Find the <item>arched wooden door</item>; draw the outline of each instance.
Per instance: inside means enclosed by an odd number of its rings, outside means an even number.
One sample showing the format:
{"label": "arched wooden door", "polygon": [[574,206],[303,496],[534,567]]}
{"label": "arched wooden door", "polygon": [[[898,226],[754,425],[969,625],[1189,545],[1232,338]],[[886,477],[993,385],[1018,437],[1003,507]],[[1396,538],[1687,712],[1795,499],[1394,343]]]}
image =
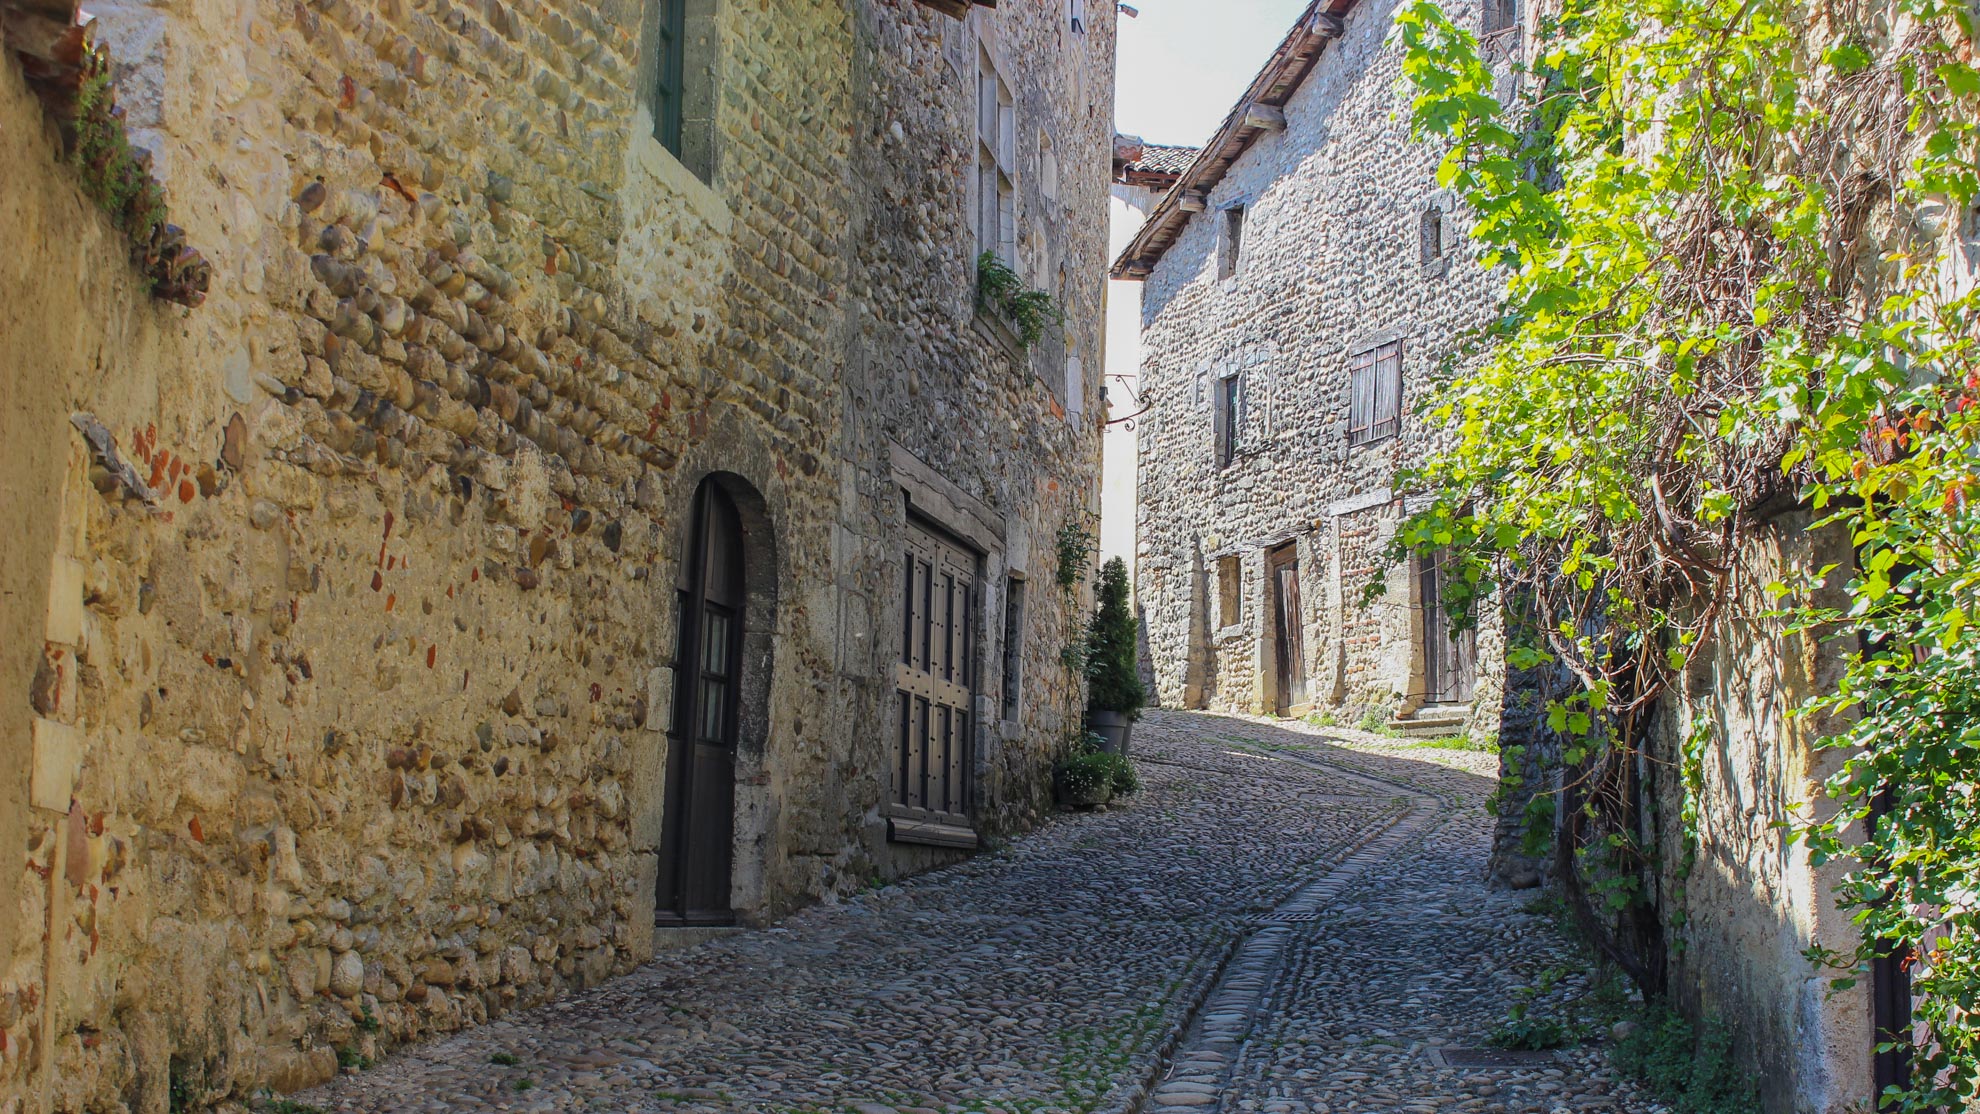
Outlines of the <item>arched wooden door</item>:
{"label": "arched wooden door", "polygon": [[673,707],[669,733],[657,918],[662,925],[716,925],[732,923],[731,874],[744,615],[746,599],[744,535],[736,502],[711,479],[703,482],[694,499],[691,543],[679,596],[680,613]]}

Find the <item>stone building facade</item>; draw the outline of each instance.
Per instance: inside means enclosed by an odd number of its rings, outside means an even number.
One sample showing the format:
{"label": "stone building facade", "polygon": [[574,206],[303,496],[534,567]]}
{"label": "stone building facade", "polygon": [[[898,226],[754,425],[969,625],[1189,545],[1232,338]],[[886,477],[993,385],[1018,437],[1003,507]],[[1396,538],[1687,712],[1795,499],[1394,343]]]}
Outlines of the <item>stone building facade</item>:
{"label": "stone building facade", "polygon": [[[762,922],[807,902],[947,860],[1032,820],[1049,801],[1051,756],[1083,704],[1060,653],[1086,603],[1056,588],[1053,538],[1098,508],[1102,330],[1114,43],[1113,6],[920,4],[905,0],[571,2],[404,0],[92,5],[131,129],[212,278],[197,310],[159,302],[68,159],[36,27],[74,18],[72,3],[0,2],[0,239],[15,246],[0,264],[0,512],[14,532],[0,581],[0,838],[27,852],[0,908],[0,1111],[183,1110],[309,1084],[397,1043],[456,1028],[628,971],[656,948],[656,923]],[[1063,304],[1066,322],[1028,350],[974,298],[979,246],[999,253]]]}
{"label": "stone building facade", "polygon": [[[1131,584],[1136,561],[1137,477],[1136,428],[1142,412],[1138,387],[1141,363],[1141,283],[1115,278],[1108,283],[1106,350],[1106,395],[1109,422],[1105,437],[1100,560],[1121,559],[1128,566]],[[1110,252],[1126,248],[1145,222],[1149,212],[1195,158],[1197,148],[1149,143],[1137,136],[1116,135],[1115,170],[1110,202]]]}
{"label": "stone building facade", "polygon": [[[1497,299],[1496,279],[1473,259],[1458,210],[1436,184],[1437,149],[1410,139],[1406,102],[1398,95],[1399,53],[1387,44],[1393,4],[1320,0],[1302,15],[1222,125],[1115,262],[1115,277],[1144,279],[1142,395],[1149,412],[1139,421],[1138,589],[1157,689],[1164,706],[1332,716],[1343,722],[1393,723],[1403,731],[1497,731],[1500,626],[1488,612],[1474,631],[1451,636],[1434,564],[1390,566],[1385,549],[1412,503],[1394,480],[1397,469],[1421,458],[1430,442],[1411,409],[1461,333],[1489,318]],[[1518,28],[1478,27],[1503,63],[1518,49]],[[1380,577],[1386,592],[1364,605],[1364,588]],[[1478,23],[1480,7],[1460,4],[1452,15]]]}

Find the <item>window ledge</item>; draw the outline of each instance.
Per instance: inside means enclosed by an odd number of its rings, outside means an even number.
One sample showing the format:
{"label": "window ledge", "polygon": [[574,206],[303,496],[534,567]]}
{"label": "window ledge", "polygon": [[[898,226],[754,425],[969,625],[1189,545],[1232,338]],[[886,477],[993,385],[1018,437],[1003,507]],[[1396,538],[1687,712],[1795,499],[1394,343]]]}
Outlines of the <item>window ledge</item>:
{"label": "window ledge", "polygon": [[717,233],[726,236],[731,232],[733,217],[726,202],[719,193],[690,170],[653,136],[653,123],[649,109],[642,107],[633,121],[634,138],[630,146],[629,160],[681,199]]}
{"label": "window ledge", "polygon": [[969,827],[932,821],[890,818],[888,822],[888,838],[890,842],[970,850],[976,849],[981,842],[977,833]]}
{"label": "window ledge", "polygon": [[1363,441],[1350,441],[1348,447],[1350,451],[1377,447],[1397,439],[1399,433],[1393,433]]}
{"label": "window ledge", "polygon": [[979,335],[1003,351],[1015,366],[1028,366],[1028,353],[1014,328],[1006,321],[996,314],[978,306],[974,312],[974,326]]}
{"label": "window ledge", "polygon": [[1219,628],[1213,637],[1214,641],[1225,642],[1240,638],[1245,634],[1245,626],[1241,622]]}

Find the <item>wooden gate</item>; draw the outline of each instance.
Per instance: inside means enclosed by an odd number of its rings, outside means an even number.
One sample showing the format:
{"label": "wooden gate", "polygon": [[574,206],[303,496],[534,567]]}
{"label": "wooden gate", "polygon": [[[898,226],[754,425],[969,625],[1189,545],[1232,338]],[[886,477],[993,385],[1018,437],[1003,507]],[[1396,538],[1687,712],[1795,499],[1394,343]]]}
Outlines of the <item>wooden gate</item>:
{"label": "wooden gate", "polygon": [[934,529],[912,520],[901,578],[903,613],[900,658],[896,666],[896,741],[890,819],[893,838],[965,846],[975,845],[969,817],[974,769],[974,702],[977,666],[975,645],[979,602],[976,555]]}
{"label": "wooden gate", "polygon": [[712,481],[704,481],[695,498],[692,540],[680,602],[673,710],[669,734],[656,919],[663,925],[718,925],[732,923],[731,878],[734,813],[734,770],[737,739],[745,599],[744,546],[740,515],[733,500]]}
{"label": "wooden gate", "polygon": [[1301,603],[1296,544],[1288,544],[1267,554],[1267,570],[1272,592],[1274,617],[1276,625],[1275,656],[1276,678],[1275,711],[1282,715],[1294,714],[1294,710],[1309,704],[1305,662],[1303,609]]}
{"label": "wooden gate", "polygon": [[1445,555],[1441,553],[1419,558],[1420,606],[1422,618],[1422,646],[1427,703],[1462,703],[1472,700],[1476,674],[1476,631],[1470,627],[1456,633],[1445,605],[1447,576]]}

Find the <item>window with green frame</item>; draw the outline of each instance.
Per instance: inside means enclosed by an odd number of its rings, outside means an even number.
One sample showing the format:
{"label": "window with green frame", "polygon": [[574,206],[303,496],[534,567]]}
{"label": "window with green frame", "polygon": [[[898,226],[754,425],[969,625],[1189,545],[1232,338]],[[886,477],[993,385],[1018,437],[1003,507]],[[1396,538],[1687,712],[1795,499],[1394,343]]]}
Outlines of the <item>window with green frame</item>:
{"label": "window with green frame", "polygon": [[654,111],[655,138],[668,150],[678,157],[683,154],[683,112],[685,77],[686,0],[658,0],[659,14]]}

